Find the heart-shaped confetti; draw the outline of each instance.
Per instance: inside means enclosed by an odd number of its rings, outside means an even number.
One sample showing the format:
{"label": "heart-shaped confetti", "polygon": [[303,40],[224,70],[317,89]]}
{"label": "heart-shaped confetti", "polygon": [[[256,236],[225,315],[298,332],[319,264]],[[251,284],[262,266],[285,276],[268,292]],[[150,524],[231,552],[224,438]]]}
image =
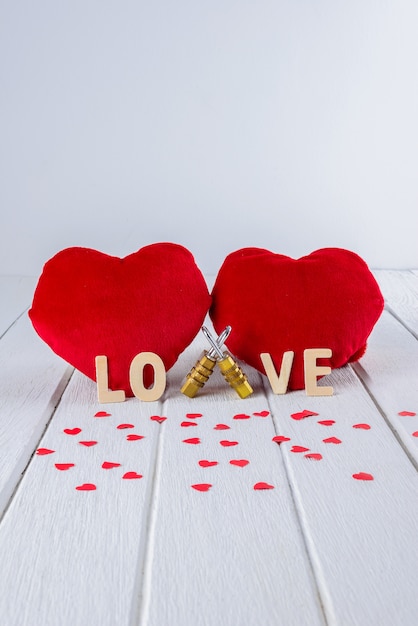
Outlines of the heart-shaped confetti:
{"label": "heart-shaped confetti", "polygon": [[198,462],[199,466],[206,468],[218,465],[218,463],[217,461],[201,460]]}
{"label": "heart-shaped confetti", "polygon": [[253,488],[255,490],[263,490],[274,489],[274,486],[268,483],[264,482],[259,482],[255,484]]}
{"label": "heart-shaped confetti", "polygon": [[292,440],[288,437],[280,435],[272,437],[272,441],[278,443],[279,445],[284,442],[286,442]]}
{"label": "heart-shaped confetti", "polygon": [[111,414],[105,411],[98,411],[93,417],[100,418],[111,416]]}
{"label": "heart-shaped confetti", "polygon": [[55,466],[58,470],[63,471],[65,471],[75,466],[75,464],[73,463],[56,463]]}
{"label": "heart-shaped confetti", "polygon": [[224,447],[226,447],[238,445],[238,443],[237,441],[223,440],[222,440],[218,443]]}
{"label": "heart-shaped confetti", "polygon": [[212,484],[205,483],[201,483],[199,484],[195,484],[191,485],[192,488],[198,491],[203,492],[207,492],[212,486]]}
{"label": "heart-shaped confetti", "polygon": [[319,453],[308,453],[303,456],[306,458],[316,460],[320,460],[323,458],[321,454]]}
{"label": "heart-shaped confetti", "polygon": [[241,413],[242,414],[237,414],[233,416],[233,419],[236,420],[250,419],[251,416],[247,414]]}
{"label": "heart-shaped confetti", "polygon": [[352,477],[357,480],[369,481],[374,479],[373,475],[368,473],[362,472],[358,472],[360,473],[353,474]]}
{"label": "heart-shaped confetti", "polygon": [[90,447],[95,445],[99,442],[92,440],[90,441],[80,441],[79,444],[82,445],[86,447]]}
{"label": "heart-shaped confetti", "polygon": [[144,438],[144,436],[136,434],[130,434],[125,438],[129,441],[135,441],[140,440]]}
{"label": "heart-shaped confetti", "polygon": [[308,452],[309,450],[309,448],[303,447],[304,446],[293,445],[290,451],[294,453],[299,453]]}
{"label": "heart-shaped confetti", "polygon": [[262,411],[253,413],[254,416],[258,416],[264,418],[271,414],[270,413],[270,412],[266,410]]}
{"label": "heart-shaped confetti", "polygon": [[397,414],[400,416],[416,416],[416,412],[408,411],[402,411]]}
{"label": "heart-shaped confetti", "polygon": [[104,461],[101,467],[104,469],[114,469],[112,468],[120,467],[121,465],[120,463],[112,462],[108,462]]}
{"label": "heart-shaped confetti", "polygon": [[418,431],[416,431],[412,433],[413,438],[414,437],[418,437]]}
{"label": "heart-shaped confetti", "polygon": [[371,427],[369,424],[365,423],[359,423],[354,425],[353,424],[353,428],[358,429],[368,430],[372,428]]}
{"label": "heart-shaped confetti", "polygon": [[63,433],[70,435],[76,435],[83,431],[81,430],[83,429],[75,427],[77,428],[68,428],[64,429]]}
{"label": "heart-shaped confetti", "polygon": [[141,479],[143,476],[139,474],[134,471],[128,471],[130,472],[126,472],[122,477],[122,479]]}
{"label": "heart-shaped confetti", "polygon": [[161,424],[162,423],[167,419],[167,417],[154,415],[149,418],[153,421],[155,421]]}
{"label": "heart-shaped confetti", "polygon": [[244,467],[249,464],[249,461],[245,459],[234,459],[229,461],[230,464],[235,466]]}
{"label": "heart-shaped confetti", "polygon": [[201,443],[199,438],[195,437],[197,438],[192,438],[184,439],[183,442],[189,444],[196,445]]}
{"label": "heart-shaped confetti", "polygon": [[200,413],[187,413],[185,418],[194,419],[200,418],[204,415]]}
{"label": "heart-shaped confetti", "polygon": [[117,426],[117,429],[127,429],[134,428],[134,425],[129,423],[122,423]]}
{"label": "heart-shaped confetti", "polygon": [[319,414],[315,412],[308,410],[303,410],[303,411],[291,414],[291,418],[295,420],[299,420],[304,419],[311,416],[318,416]]}
{"label": "heart-shaped confetti", "polygon": [[75,487],[76,490],[83,491],[91,491],[96,490],[96,485],[91,483],[85,483]]}
{"label": "heart-shaped confetti", "polygon": [[230,426],[229,426],[225,424],[219,423],[221,424],[217,424],[214,428],[214,430],[225,430],[230,429]]}
{"label": "heart-shaped confetti", "polygon": [[323,439],[323,442],[327,444],[341,444],[342,442],[339,438],[335,437],[328,437],[330,438]]}
{"label": "heart-shaped confetti", "polygon": [[324,426],[333,426],[331,425],[335,424],[335,420],[321,420],[317,422],[317,423]]}
{"label": "heart-shaped confetti", "polygon": [[45,448],[39,448],[36,450],[36,454],[39,455],[46,455],[51,454],[55,452],[56,451],[51,449]]}
{"label": "heart-shaped confetti", "polygon": [[198,426],[198,424],[194,422],[188,421],[185,421],[181,422],[181,427],[189,427]]}

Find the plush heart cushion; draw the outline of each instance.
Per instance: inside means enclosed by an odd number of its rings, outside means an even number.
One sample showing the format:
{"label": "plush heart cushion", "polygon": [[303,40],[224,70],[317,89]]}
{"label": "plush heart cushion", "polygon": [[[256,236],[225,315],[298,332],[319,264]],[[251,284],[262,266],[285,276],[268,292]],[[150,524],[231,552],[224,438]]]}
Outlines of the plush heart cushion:
{"label": "plush heart cushion", "polygon": [[304,387],[304,375],[303,352],[305,348],[332,348],[333,354],[332,359],[320,359],[319,364],[336,368],[361,357],[366,348],[366,341],[383,308],[383,297],[375,280],[364,261],[357,255],[349,251],[335,248],[321,249],[297,260],[264,249],[246,248],[232,253],[225,259],[214,284],[210,314],[215,329],[219,334],[227,324],[231,325],[232,331],[227,343],[231,353],[265,374],[259,353],[269,352],[279,374],[284,351],[294,351],[295,355],[288,389],[300,389]]}
{"label": "plush heart cushion", "polygon": [[[210,296],[205,281],[190,252],[182,246],[170,243],[160,243],[147,246],[124,258],[113,257],[91,249],[76,247],[63,250],[46,263],[37,285],[29,315],[34,327],[42,339],[59,355],[90,378],[95,380],[95,356],[104,355],[108,356],[109,389],[123,389],[128,396],[132,396],[129,381],[129,367],[134,356],[139,352],[152,351],[161,357],[167,371],[174,364],[180,354],[191,342],[199,330],[210,305]],[[153,381],[153,369],[146,367],[144,373],[144,385],[149,386]]]}

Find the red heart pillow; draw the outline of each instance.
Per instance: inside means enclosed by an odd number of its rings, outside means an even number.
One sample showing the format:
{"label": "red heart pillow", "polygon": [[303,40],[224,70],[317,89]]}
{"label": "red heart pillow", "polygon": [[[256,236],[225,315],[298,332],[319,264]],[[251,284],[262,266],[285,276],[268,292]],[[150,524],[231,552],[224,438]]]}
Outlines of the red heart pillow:
{"label": "red heart pillow", "polygon": [[367,338],[383,309],[383,298],[375,280],[362,258],[349,251],[335,248],[321,249],[297,260],[262,249],[246,248],[237,251],[226,257],[214,284],[210,314],[215,329],[219,334],[227,324],[233,327],[227,344],[232,353],[265,374],[259,353],[269,352],[278,373],[280,369],[283,353],[294,350],[295,354],[288,389],[300,389],[304,387],[303,351],[307,348],[332,348],[333,358],[321,360],[321,364],[336,368],[361,357],[365,350]]}
{"label": "red heart pillow", "polygon": [[[174,364],[180,354],[191,342],[201,327],[211,302],[205,281],[190,252],[182,246],[170,243],[160,243],[147,246],[124,258],[113,257],[91,249],[76,247],[63,250],[46,263],[38,283],[29,315],[34,327],[40,336],[56,353],[95,381],[95,356],[106,355],[108,359],[110,389],[123,389],[128,396],[133,396],[129,383],[129,367],[134,356],[139,352],[152,351],[161,357],[167,370]],[[152,382],[153,372],[144,369],[144,385],[149,386]]]}

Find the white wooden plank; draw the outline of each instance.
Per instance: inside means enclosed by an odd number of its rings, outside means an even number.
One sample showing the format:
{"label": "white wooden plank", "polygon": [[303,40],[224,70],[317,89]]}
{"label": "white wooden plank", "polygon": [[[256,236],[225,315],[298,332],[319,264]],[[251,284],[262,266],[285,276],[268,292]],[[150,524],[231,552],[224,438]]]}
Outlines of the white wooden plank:
{"label": "white wooden plank", "polygon": [[[418,343],[408,330],[385,310],[368,340],[368,348],[362,359],[352,366],[367,389],[375,399],[390,425],[418,466]],[[416,416],[400,416],[399,413],[405,411],[416,413]]]}
{"label": "white wooden plank", "polygon": [[35,287],[36,283],[35,277],[21,276],[0,276],[0,336],[5,332],[22,312],[30,305]]}
{"label": "white wooden plank", "polygon": [[[275,433],[271,418],[251,414],[268,408],[259,375],[254,376],[259,391],[246,400],[240,400],[216,371],[202,392],[191,401],[178,393],[185,375],[200,353],[189,350],[176,366],[171,376],[164,409],[169,418],[163,435],[161,460],[158,465],[155,509],[153,513],[144,588],[135,623],[159,626],[216,626],[235,624],[292,625],[324,623],[321,605],[295,512],[278,446],[271,441]],[[254,484],[261,481],[274,485],[274,490],[254,491]],[[212,483],[210,492],[198,492],[190,485]],[[229,463],[231,459],[250,460],[246,467],[233,466]],[[217,461],[219,465],[204,468],[199,466],[199,460]],[[237,446],[222,447],[220,440],[239,441]],[[184,439],[199,437],[201,442],[197,445],[185,443]],[[233,416],[245,412],[251,419],[234,420]],[[202,418],[188,419],[187,413],[203,413]],[[230,430],[214,430],[218,423],[229,425]],[[197,426],[180,426],[185,421],[195,422]]]}
{"label": "white wooden plank", "polygon": [[[129,624],[132,598],[140,584],[147,530],[148,514],[153,495],[153,463],[160,434],[166,425],[149,420],[151,415],[159,412],[160,403],[141,403],[134,398],[120,404],[102,405],[97,404],[95,386],[85,377],[76,371],[40,444],[56,452],[42,456],[34,455],[0,527],[0,622],[9,626],[112,626]],[[97,488],[93,491],[77,491],[76,486],[92,482]],[[123,475],[130,470],[142,475],[142,479],[122,479]],[[55,463],[75,463],[74,467],[63,471],[56,468]],[[126,437],[133,433],[143,435],[144,439],[129,442]],[[81,428],[83,432],[73,435],[64,433],[65,428]],[[105,409],[112,415],[95,419],[96,411]],[[121,463],[120,467],[102,469],[103,462]],[[89,448],[78,442],[91,440],[99,442]],[[121,423],[131,423],[135,428],[117,429]]]}
{"label": "white wooden plank", "polygon": [[16,486],[56,406],[72,372],[71,368],[51,351],[49,347],[40,340],[33,329],[27,315],[23,315],[0,340],[0,516]]}
{"label": "white wooden plank", "polygon": [[386,270],[374,270],[374,274],[379,284],[385,299],[386,308],[401,320],[404,325],[418,338],[418,277],[415,273],[408,271]]}
{"label": "white wooden plank", "polygon": [[[335,371],[320,384],[333,384],[335,394],[330,397],[307,397],[303,391],[289,393],[284,396],[274,396],[265,380],[278,434],[290,437],[291,441],[280,445],[322,597],[326,599],[324,607],[328,623],[355,626],[404,624],[414,626],[418,612],[418,597],[416,593],[418,552],[417,533],[418,505],[418,476],[413,466],[372,401],[349,367]],[[291,450],[294,445],[306,447],[310,453],[321,453],[323,460],[313,460]],[[320,415],[294,421],[290,416],[306,408]],[[361,472],[375,476],[373,481],[357,481],[352,476]],[[352,427],[359,423],[370,424],[369,431]],[[335,420],[331,427],[317,423],[323,420]],[[324,443],[330,437],[338,438],[342,443]],[[399,373],[391,390],[399,381]]]}

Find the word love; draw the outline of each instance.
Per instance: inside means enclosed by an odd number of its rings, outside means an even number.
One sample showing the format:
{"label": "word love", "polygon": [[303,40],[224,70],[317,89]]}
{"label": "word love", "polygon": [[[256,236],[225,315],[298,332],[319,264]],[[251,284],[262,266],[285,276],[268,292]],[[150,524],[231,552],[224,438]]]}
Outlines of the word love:
{"label": "word love", "polygon": [[[166,373],[163,361],[158,355],[152,352],[141,352],[134,357],[130,365],[129,376],[130,385],[134,395],[141,401],[157,401],[163,394],[166,387]],[[310,396],[328,396],[333,395],[333,388],[329,386],[317,386],[317,378],[329,374],[332,369],[328,366],[321,366],[317,364],[317,359],[329,358],[333,355],[331,349],[326,348],[304,349],[304,373],[306,394]],[[283,354],[279,375],[277,372],[269,353],[261,353],[260,357],[273,392],[278,395],[286,394],[294,357],[294,351],[288,351]],[[108,361],[106,356],[102,355],[95,358],[98,399],[99,403],[125,402],[125,392],[121,390],[110,390],[108,384]],[[148,388],[144,386],[143,375],[145,366],[152,366],[154,373],[154,384]]]}

